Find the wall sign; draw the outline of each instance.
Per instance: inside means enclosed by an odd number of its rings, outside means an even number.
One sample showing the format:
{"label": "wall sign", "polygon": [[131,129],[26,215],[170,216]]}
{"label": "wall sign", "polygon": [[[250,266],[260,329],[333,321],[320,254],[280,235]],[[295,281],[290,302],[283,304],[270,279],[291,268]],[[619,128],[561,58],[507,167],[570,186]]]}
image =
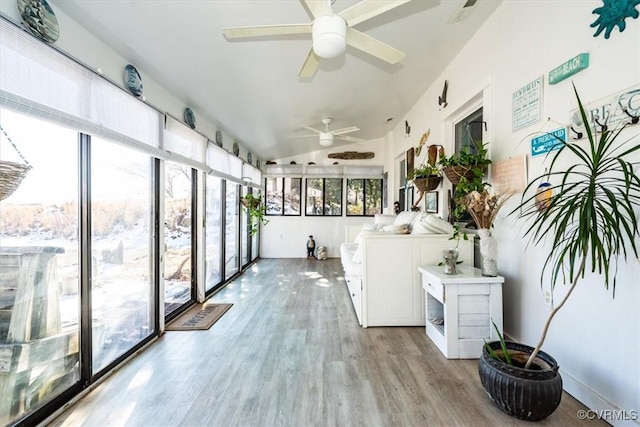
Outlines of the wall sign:
{"label": "wall sign", "polygon": [[567,132],[566,128],[560,128],[531,139],[531,156],[533,157],[545,154],[551,151],[560,149],[566,141]]}
{"label": "wall sign", "polygon": [[[633,119],[640,116],[640,83],[627,89],[613,94],[599,100],[588,103],[583,103],[589,122],[590,127],[598,132],[601,131],[601,126],[605,124],[611,129],[622,124],[632,122]],[[572,125],[579,130],[584,130],[584,124],[577,108],[570,111],[570,118]]]}
{"label": "wall sign", "polygon": [[526,127],[541,120],[542,114],[542,101],[543,77],[541,76],[513,93],[512,98],[512,112],[513,118],[512,127],[513,131]]}
{"label": "wall sign", "polygon": [[589,53],[581,53],[560,65],[549,72],[549,84],[552,85],[560,82],[584,69],[588,68],[589,64]]}
{"label": "wall sign", "polygon": [[526,155],[523,155],[511,158],[494,162],[491,168],[491,181],[493,191],[497,194],[513,194],[523,192],[527,185],[527,178]]}

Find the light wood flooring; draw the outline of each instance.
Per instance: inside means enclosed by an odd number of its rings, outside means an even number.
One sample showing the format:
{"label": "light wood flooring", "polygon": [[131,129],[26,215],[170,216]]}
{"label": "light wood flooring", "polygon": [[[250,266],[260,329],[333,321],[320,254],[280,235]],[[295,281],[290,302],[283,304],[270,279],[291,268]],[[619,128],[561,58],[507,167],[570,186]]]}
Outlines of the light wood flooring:
{"label": "light wood flooring", "polygon": [[[440,426],[529,426],[533,424],[509,417],[496,408],[483,391],[477,375],[477,360],[447,360],[430,341],[421,327],[362,328],[358,326],[346,289],[339,260],[262,259],[242,276],[213,297],[214,302],[230,302],[235,305],[208,331],[169,332],[51,423],[55,426]],[[602,422],[580,421],[575,414],[583,407],[566,393],[558,410],[538,426],[608,425]]]}

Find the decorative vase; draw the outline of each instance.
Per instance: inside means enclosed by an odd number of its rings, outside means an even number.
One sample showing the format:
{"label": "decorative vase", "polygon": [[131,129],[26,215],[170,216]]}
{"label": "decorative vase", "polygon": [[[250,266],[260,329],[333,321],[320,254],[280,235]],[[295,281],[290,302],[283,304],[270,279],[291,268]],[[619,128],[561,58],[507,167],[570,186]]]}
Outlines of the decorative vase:
{"label": "decorative vase", "polygon": [[498,275],[497,268],[497,243],[495,239],[491,234],[490,230],[486,229],[478,229],[478,234],[480,238],[481,269],[482,275],[485,276],[494,277]]}
{"label": "decorative vase", "polygon": [[[558,371],[559,367],[555,359],[543,351],[539,352],[533,362],[530,370],[523,367],[533,350],[531,346],[506,341],[505,345],[515,365],[509,365],[502,360],[497,360],[491,357],[485,346],[483,348],[478,367],[481,382],[488,395],[501,410],[507,414],[526,421],[538,421],[544,419],[556,410],[560,403],[562,395],[562,379]],[[502,353],[500,341],[494,341],[487,344],[498,354]]]}
{"label": "decorative vase", "polygon": [[442,254],[444,262],[444,274],[456,274],[456,267],[458,255],[458,250],[454,248],[446,249],[442,250]]}

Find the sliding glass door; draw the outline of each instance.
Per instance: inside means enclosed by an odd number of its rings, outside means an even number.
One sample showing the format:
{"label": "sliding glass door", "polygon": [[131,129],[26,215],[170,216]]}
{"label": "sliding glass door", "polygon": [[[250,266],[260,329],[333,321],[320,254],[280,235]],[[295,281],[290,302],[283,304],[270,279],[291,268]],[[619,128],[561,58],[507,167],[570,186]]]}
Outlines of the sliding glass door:
{"label": "sliding glass door", "polygon": [[238,272],[240,268],[239,239],[240,215],[240,208],[239,195],[240,185],[227,181],[225,187],[226,188],[225,195],[225,261],[224,265],[225,271],[225,279],[229,278]]}
{"label": "sliding glass door", "polygon": [[193,224],[192,205],[193,171],[190,167],[172,162],[166,162],[165,166],[164,217],[164,274],[164,298],[165,316],[170,317],[172,313],[194,300],[194,296],[192,276],[192,253],[193,245],[192,232]]}
{"label": "sliding glass door", "polygon": [[128,351],[153,332],[153,311],[152,236],[152,160],[149,156],[110,142],[94,137],[91,141],[91,248],[92,368],[94,375]]}
{"label": "sliding glass door", "polygon": [[0,108],[1,127],[5,130],[0,132],[0,160],[24,166],[24,160],[13,147],[13,143],[31,167],[22,181],[16,180],[5,170],[0,178],[4,184],[17,184],[14,192],[6,192],[4,185],[0,206],[0,425],[8,425],[34,412],[80,381],[79,279],[80,273],[78,194],[79,190],[79,161],[77,132]]}
{"label": "sliding glass door", "polygon": [[206,186],[205,233],[205,291],[209,292],[222,283],[222,179],[207,174],[206,181]]}

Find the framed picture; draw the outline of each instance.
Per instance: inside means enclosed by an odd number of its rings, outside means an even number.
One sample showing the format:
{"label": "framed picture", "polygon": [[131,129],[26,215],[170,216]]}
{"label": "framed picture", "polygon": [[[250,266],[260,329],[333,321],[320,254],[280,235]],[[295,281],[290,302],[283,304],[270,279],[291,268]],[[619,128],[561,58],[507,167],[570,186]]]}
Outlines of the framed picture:
{"label": "framed picture", "polygon": [[429,213],[437,213],[438,211],[438,192],[436,191],[434,192],[429,192],[425,194],[425,211]]}
{"label": "framed picture", "polygon": [[415,148],[411,147],[406,153],[406,170],[407,176],[410,172],[410,171],[414,169]]}

